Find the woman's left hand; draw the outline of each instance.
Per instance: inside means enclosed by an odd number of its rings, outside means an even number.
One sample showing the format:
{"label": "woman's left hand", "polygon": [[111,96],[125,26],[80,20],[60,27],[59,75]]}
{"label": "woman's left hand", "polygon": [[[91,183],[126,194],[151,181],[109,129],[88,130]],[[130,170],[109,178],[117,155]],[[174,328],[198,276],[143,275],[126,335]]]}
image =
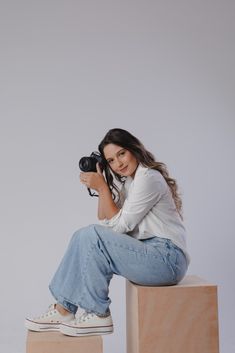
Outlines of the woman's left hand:
{"label": "woman's left hand", "polygon": [[80,179],[81,183],[85,185],[88,188],[90,188],[97,191],[97,192],[103,187],[106,182],[103,175],[99,165],[99,163],[97,163],[96,166],[97,172],[81,172],[80,175]]}

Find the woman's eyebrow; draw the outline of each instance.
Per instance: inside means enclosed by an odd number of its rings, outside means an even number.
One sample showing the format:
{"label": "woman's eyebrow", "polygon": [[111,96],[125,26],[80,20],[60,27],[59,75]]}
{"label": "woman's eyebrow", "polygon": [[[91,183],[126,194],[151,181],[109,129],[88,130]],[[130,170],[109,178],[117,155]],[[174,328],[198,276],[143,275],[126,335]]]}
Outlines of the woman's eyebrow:
{"label": "woman's eyebrow", "polygon": [[[116,152],[116,156],[117,155],[122,151],[126,149],[123,148],[121,149],[120,150]],[[107,161],[113,158],[111,157],[106,158]]]}

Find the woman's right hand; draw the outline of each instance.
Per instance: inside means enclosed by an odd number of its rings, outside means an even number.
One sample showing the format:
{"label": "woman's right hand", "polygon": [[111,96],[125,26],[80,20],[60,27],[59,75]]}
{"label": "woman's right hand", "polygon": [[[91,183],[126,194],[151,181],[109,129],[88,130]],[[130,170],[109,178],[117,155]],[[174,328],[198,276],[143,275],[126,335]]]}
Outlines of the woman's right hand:
{"label": "woman's right hand", "polygon": [[100,167],[99,162],[97,162],[96,165],[96,169],[98,174],[103,176],[103,173]]}
{"label": "woman's right hand", "polygon": [[80,181],[89,188],[97,191],[98,193],[101,189],[106,188],[107,188],[107,184],[104,177],[98,162],[97,161],[96,168],[97,172],[81,172],[80,175]]}

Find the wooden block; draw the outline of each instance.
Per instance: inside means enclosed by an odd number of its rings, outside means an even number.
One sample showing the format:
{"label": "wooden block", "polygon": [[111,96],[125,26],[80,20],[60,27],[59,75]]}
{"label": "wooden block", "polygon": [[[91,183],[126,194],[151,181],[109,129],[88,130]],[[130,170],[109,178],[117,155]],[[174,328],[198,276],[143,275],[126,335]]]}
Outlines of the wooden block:
{"label": "wooden block", "polygon": [[102,344],[102,340],[101,336],[77,337],[72,337],[64,335],[59,332],[36,332],[28,331],[27,341],[26,346],[26,353],[103,353]]}
{"label": "wooden block", "polygon": [[197,276],[186,276],[179,284],[171,286],[158,286],[154,287],[140,286],[126,280],[126,303],[127,353],[219,353],[218,316],[217,293],[217,286],[212,284]]}

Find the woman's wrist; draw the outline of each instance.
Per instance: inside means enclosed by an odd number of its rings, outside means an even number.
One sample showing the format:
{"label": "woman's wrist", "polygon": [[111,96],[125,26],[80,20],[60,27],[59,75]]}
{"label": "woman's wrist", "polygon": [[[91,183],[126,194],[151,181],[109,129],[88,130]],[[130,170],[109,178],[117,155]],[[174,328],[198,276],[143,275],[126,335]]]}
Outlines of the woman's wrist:
{"label": "woman's wrist", "polygon": [[109,188],[106,182],[104,180],[104,184],[103,182],[102,184],[98,189],[97,191],[99,194],[105,192],[109,191],[110,192]]}

